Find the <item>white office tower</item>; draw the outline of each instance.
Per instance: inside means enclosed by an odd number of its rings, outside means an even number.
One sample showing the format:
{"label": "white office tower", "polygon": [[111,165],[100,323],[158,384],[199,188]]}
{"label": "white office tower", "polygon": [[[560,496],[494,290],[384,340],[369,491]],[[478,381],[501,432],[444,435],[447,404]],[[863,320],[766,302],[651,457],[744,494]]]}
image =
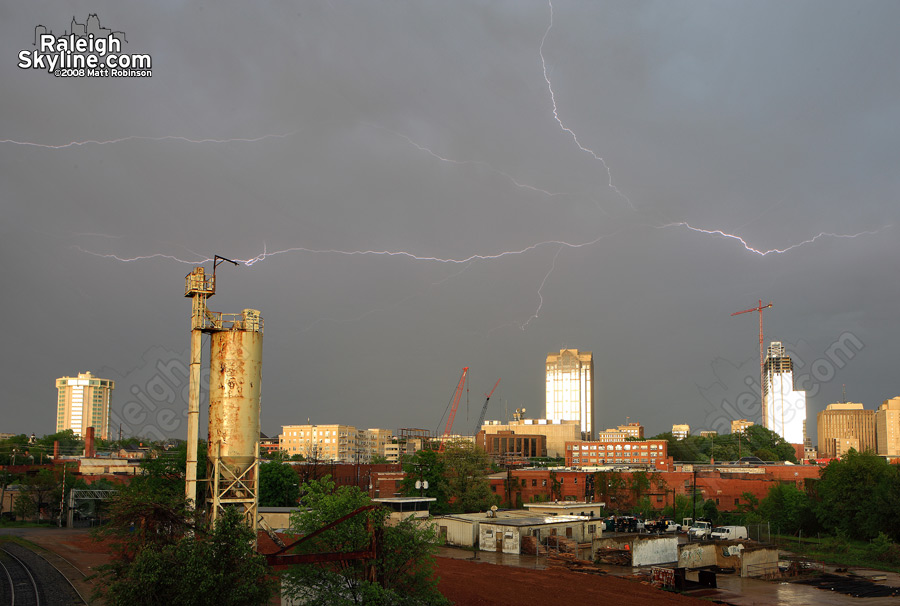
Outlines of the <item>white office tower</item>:
{"label": "white office tower", "polygon": [[805,439],[804,430],[806,418],[806,391],[795,391],[793,382],[792,361],[781,342],[771,342],[764,363],[764,400],[763,425],[781,436],[790,444],[803,444]]}
{"label": "white office tower", "polygon": [[580,421],[582,439],[593,439],[593,429],[595,422],[595,413],[593,389],[593,369],[592,352],[580,352],[576,349],[564,349],[557,353],[547,354],[546,365],[546,420],[551,421]]}

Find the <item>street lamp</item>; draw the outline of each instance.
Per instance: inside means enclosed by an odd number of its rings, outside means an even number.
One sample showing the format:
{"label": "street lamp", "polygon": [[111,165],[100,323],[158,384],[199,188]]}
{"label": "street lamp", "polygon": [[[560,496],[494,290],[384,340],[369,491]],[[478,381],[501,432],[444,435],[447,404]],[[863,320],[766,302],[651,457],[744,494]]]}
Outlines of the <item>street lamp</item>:
{"label": "street lamp", "polygon": [[424,491],[429,488],[429,484],[427,480],[417,480],[415,484],[415,488],[420,491],[420,496],[424,496]]}

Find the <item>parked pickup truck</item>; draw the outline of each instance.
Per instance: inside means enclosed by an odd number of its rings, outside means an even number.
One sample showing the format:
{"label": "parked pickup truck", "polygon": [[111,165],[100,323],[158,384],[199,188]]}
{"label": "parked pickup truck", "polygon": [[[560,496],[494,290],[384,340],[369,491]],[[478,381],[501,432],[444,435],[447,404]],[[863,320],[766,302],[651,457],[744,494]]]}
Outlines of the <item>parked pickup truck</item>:
{"label": "parked pickup truck", "polygon": [[710,534],[710,538],[713,540],[727,540],[748,539],[747,527],[743,526],[721,526],[713,529]]}
{"label": "parked pickup truck", "polygon": [[691,526],[688,532],[689,538],[696,540],[708,539],[711,533],[712,527],[710,522],[702,521],[696,521],[693,526]]}

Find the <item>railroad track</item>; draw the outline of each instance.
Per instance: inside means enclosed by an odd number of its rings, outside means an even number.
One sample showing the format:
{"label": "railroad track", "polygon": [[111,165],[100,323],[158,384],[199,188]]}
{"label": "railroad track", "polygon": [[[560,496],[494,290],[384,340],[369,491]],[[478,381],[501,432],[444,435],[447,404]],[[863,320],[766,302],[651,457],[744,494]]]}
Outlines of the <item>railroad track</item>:
{"label": "railroad track", "polygon": [[[0,574],[0,606],[7,604],[14,606],[70,606],[74,604],[89,604],[83,596],[85,575],[70,562],[61,556],[50,552],[44,555],[15,543],[5,543],[0,546],[0,565],[4,569]],[[82,593],[76,588],[76,583],[82,583]]]}
{"label": "railroad track", "polygon": [[4,597],[11,606],[41,606],[40,591],[36,579],[24,562],[9,551],[4,546],[0,548],[0,566],[3,570],[6,582],[3,588]]}

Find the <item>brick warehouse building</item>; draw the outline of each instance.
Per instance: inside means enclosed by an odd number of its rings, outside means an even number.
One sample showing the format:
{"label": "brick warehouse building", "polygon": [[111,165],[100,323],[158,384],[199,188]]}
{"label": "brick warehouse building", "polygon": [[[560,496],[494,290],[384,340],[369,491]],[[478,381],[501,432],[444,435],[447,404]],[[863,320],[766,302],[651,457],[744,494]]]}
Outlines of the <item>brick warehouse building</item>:
{"label": "brick warehouse building", "polygon": [[566,469],[513,469],[506,473],[496,474],[490,477],[491,490],[505,502],[512,501],[513,505],[548,500],[572,500],[583,501],[591,494],[594,501],[604,501],[611,510],[626,510],[635,506],[640,499],[647,497],[654,508],[660,510],[674,503],[675,495],[689,496],[695,482],[698,494],[715,502],[720,511],[727,512],[734,511],[747,502],[743,493],[750,493],[760,500],[766,497],[771,487],[781,483],[792,483],[803,490],[807,479],[818,479],[820,470],[819,466],[784,466],[736,467],[703,465],[692,467],[679,466],[677,471],[644,472],[648,485],[637,496],[632,488],[632,480],[636,477],[634,472],[600,472]]}
{"label": "brick warehouse building", "polygon": [[668,444],[667,440],[653,440],[627,441],[623,439],[619,441],[580,441],[566,442],[565,460],[567,467],[592,466],[611,464],[636,464],[648,466],[657,470],[670,470],[673,463],[667,452]]}

